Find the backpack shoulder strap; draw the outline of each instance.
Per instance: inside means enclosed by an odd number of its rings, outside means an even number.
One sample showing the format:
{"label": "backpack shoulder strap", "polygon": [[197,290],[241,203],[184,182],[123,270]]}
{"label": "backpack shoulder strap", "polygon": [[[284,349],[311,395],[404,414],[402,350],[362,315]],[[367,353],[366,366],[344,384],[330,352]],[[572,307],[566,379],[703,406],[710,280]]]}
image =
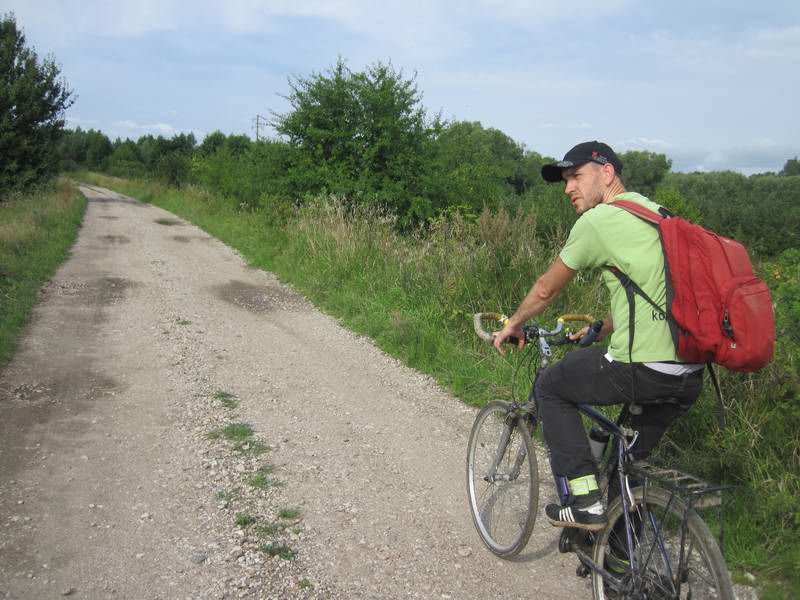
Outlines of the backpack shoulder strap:
{"label": "backpack shoulder strap", "polygon": [[634,215],[655,225],[659,225],[663,221],[665,217],[635,202],[624,200],[617,200],[610,203],[610,205],[621,208]]}
{"label": "backpack shoulder strap", "polygon": [[625,274],[620,271],[617,267],[611,266],[604,267],[613,274],[620,282],[624,289],[629,300],[629,303],[632,302],[632,294],[637,294],[647,302],[660,314],[667,318],[671,318],[669,313],[656,304],[642,289]]}

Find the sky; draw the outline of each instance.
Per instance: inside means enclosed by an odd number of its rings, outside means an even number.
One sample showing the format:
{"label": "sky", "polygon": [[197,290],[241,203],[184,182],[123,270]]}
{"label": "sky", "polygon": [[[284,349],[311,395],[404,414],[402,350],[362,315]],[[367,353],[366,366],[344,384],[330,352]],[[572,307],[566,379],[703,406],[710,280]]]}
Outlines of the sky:
{"label": "sky", "polygon": [[616,151],[645,150],[667,154],[677,171],[732,170],[749,173],[780,170],[788,159],[800,155],[800,0],[611,0],[601,1],[486,0],[396,1],[339,0],[0,0],[0,14],[11,12],[40,56],[53,55],[78,99],[67,112],[68,126],[99,129],[113,138],[193,132],[199,140],[215,130],[254,136],[254,118],[288,110],[289,78],[323,73],[341,57],[356,72],[375,62],[390,62],[408,78],[415,77],[426,110],[445,119],[475,121],[500,130],[533,152],[560,158],[575,143],[595,139],[609,143]]}

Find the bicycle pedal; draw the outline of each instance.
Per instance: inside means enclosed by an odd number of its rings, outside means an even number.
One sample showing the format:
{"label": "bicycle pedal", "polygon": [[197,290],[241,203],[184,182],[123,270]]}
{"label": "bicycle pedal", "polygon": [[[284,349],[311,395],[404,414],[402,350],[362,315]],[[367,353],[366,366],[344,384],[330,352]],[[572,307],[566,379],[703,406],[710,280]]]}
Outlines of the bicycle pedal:
{"label": "bicycle pedal", "polygon": [[582,564],[580,564],[576,569],[576,576],[580,577],[581,578],[587,578],[591,571],[586,565]]}

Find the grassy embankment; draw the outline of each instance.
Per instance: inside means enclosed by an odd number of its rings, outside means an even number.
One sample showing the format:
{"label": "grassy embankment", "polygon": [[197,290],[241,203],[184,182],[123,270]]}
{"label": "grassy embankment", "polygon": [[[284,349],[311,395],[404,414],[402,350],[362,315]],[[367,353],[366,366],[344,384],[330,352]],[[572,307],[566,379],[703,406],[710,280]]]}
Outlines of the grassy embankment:
{"label": "grassy embankment", "polygon": [[[234,202],[215,198],[199,188],[174,189],[155,183],[122,180],[86,174],[85,179],[155,204],[184,217],[241,252],[251,264],[275,272],[353,330],[370,336],[386,351],[434,377],[470,404],[479,405],[493,397],[509,397],[512,372],[519,362],[519,354],[504,359],[479,344],[471,330],[469,314],[482,310],[511,310],[525,294],[534,276],[548,265],[563,240],[564,230],[541,228],[536,211],[512,217],[504,213],[483,215],[473,224],[456,217],[437,222],[425,236],[399,235],[390,216],[347,210],[336,202],[311,202],[285,222],[263,212],[240,212]],[[722,381],[728,404],[728,428],[720,433],[714,422],[715,400],[708,389],[694,410],[673,429],[662,448],[669,461],[697,474],[719,479],[724,469],[724,479],[736,486],[726,513],[726,547],[728,562],[736,572],[753,571],[767,588],[764,597],[780,597],[793,593],[777,581],[800,591],[800,437],[792,424],[798,422],[796,358],[799,344],[791,329],[794,318],[780,302],[777,317],[780,334],[775,363],[759,374],[747,376],[723,374]],[[567,310],[604,314],[607,300],[597,275],[579,276],[543,319],[545,323]],[[794,298],[800,278],[800,261],[780,260],[759,265],[771,285]],[[516,395],[525,394],[528,383],[520,376]]]}
{"label": "grassy embankment", "polygon": [[60,179],[54,184],[23,195],[14,196],[0,204],[0,365],[7,363],[12,356],[18,336],[26,322],[35,303],[40,289],[67,257],[76,237],[86,206],[86,199],[69,180]]}

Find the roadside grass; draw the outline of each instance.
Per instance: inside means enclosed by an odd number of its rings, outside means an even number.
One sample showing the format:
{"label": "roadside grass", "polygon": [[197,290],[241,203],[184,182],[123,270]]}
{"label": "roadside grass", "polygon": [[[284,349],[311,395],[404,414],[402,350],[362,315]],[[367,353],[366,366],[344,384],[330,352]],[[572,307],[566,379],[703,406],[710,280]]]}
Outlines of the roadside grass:
{"label": "roadside grass", "polygon": [[312,582],[307,578],[303,578],[299,580],[298,585],[299,588],[305,590],[313,590],[314,586]]}
{"label": "roadside grass", "polygon": [[274,469],[273,465],[265,465],[258,469],[253,475],[248,478],[247,482],[252,488],[264,490],[276,487],[285,487],[285,482],[276,479],[270,476]]}
{"label": "roadside grass", "polygon": [[251,438],[244,441],[240,441],[233,444],[232,449],[235,452],[242,455],[251,456],[259,456],[267,452],[272,448],[257,439]]}
{"label": "roadside grass", "polygon": [[253,524],[258,520],[253,516],[246,513],[237,513],[235,517],[235,524],[242,529],[248,527]]}
{"label": "roadside grass", "polygon": [[259,547],[261,551],[273,557],[277,556],[284,560],[291,560],[295,558],[296,552],[291,547],[284,543],[278,543],[271,542],[263,544]]}
{"label": "roadside grass", "polygon": [[231,450],[238,454],[250,456],[259,456],[269,451],[270,447],[255,437],[255,434],[252,426],[246,423],[229,423],[222,427],[211,431],[206,434],[206,439],[217,440],[225,440],[232,443]]}
{"label": "roadside grass", "polygon": [[221,390],[217,390],[213,395],[213,399],[219,402],[224,407],[230,409],[234,409],[238,407],[239,401],[234,394]]}
{"label": "roadside grass", "polygon": [[240,497],[241,493],[240,488],[236,488],[229,490],[223,490],[225,489],[218,490],[216,495],[217,499],[227,504],[228,504],[236,500]]}
{"label": "roadside grass", "polygon": [[254,529],[255,534],[260,538],[272,538],[280,534],[286,529],[286,525],[280,523],[269,522],[265,523],[259,523]]}
{"label": "roadside grass", "polygon": [[0,200],[0,367],[10,361],[21,333],[38,298],[39,291],[69,255],[85,212],[87,201],[74,184],[66,179],[60,178],[53,184],[22,195],[16,195]]}
{"label": "roadside grass", "polygon": [[[510,312],[527,292],[535,276],[544,271],[565,239],[566,227],[543,222],[553,210],[544,197],[523,213],[485,213],[476,218],[454,215],[434,221],[425,232],[400,234],[392,217],[377,210],[355,208],[333,198],[306,199],[286,226],[277,225],[262,210],[240,211],[236,203],[191,186],[179,190],[156,183],[120,180],[92,174],[85,179],[155,204],[183,218],[239,251],[251,265],[272,271],[354,332],[369,335],[380,348],[436,379],[469,404],[479,406],[493,398],[525,398],[529,385],[523,368],[512,390],[511,382],[522,357],[516,351],[503,358],[478,341],[471,328],[471,314],[484,311]],[[788,597],[800,597],[800,415],[798,366],[800,362],[800,257],[788,256],[756,266],[775,293],[778,332],[775,361],[757,374],[721,373],[721,382],[726,400],[728,427],[720,432],[715,421],[716,402],[710,385],[693,409],[673,426],[660,447],[662,460],[704,478],[733,485],[726,508],[726,557],[731,568],[756,574],[759,585],[773,586]],[[577,311],[605,315],[608,300],[598,273],[579,274],[539,322],[553,324],[557,314]]]}
{"label": "roadside grass", "polygon": [[254,436],[254,431],[251,425],[244,423],[229,423],[223,427],[212,431],[207,434],[208,439],[225,439],[225,440],[239,443],[247,441]]}
{"label": "roadside grass", "polygon": [[289,520],[294,520],[299,519],[302,513],[299,508],[291,507],[284,507],[279,510],[278,515],[280,519]]}

